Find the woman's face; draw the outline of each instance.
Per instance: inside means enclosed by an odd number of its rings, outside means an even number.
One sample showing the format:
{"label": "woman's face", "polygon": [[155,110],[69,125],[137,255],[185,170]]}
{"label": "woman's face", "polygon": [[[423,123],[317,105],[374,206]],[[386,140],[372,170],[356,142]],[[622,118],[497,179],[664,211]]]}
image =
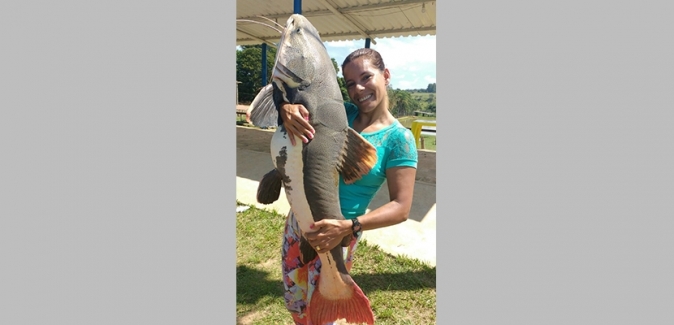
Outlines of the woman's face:
{"label": "woman's face", "polygon": [[371,112],[378,108],[387,109],[387,105],[382,104],[387,102],[387,87],[390,76],[388,69],[381,71],[375,66],[370,64],[370,59],[364,57],[360,57],[345,65],[343,73],[348,94],[351,100],[357,105],[361,112]]}

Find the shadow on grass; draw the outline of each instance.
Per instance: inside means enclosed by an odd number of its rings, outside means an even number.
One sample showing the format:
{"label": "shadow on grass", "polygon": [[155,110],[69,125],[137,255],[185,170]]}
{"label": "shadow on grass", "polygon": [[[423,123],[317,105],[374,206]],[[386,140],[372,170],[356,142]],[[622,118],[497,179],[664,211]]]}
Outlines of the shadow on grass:
{"label": "shadow on grass", "polygon": [[385,272],[387,273],[365,274],[352,274],[352,278],[366,294],[376,291],[391,291],[395,290],[402,291],[408,291],[432,288],[436,288],[436,273],[435,269],[429,269],[427,270],[399,273]]}
{"label": "shadow on grass", "polygon": [[236,279],[237,293],[236,291],[237,303],[246,304],[255,304],[263,298],[268,297],[275,299],[284,295],[284,287],[282,281],[278,280],[269,280],[269,272],[263,271],[245,266],[237,266]]}
{"label": "shadow on grass", "polygon": [[[419,271],[399,273],[355,274],[352,275],[353,280],[358,284],[365,294],[378,291],[408,291],[432,288],[436,288],[436,273],[435,269],[428,269]],[[269,272],[263,271],[245,266],[237,266],[237,303],[244,304],[255,304],[265,297],[275,299],[284,296],[284,287],[282,281],[278,280],[268,280]]]}

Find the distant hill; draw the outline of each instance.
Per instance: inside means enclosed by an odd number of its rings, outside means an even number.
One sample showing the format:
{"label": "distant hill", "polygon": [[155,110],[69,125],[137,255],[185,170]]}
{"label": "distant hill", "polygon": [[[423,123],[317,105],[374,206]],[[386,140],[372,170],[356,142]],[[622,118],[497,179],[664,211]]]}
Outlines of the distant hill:
{"label": "distant hill", "polygon": [[426,101],[428,101],[429,97],[431,100],[429,101],[434,102],[436,98],[436,94],[434,93],[429,93],[415,92],[411,92],[412,97],[417,100]]}
{"label": "distant hill", "polygon": [[414,100],[420,103],[421,111],[435,112],[436,102],[437,97],[435,93],[412,92],[411,95]]}
{"label": "distant hill", "polygon": [[426,89],[406,89],[404,90],[413,93],[436,93],[436,83],[432,83],[428,85]]}
{"label": "distant hill", "polygon": [[411,115],[415,112],[423,112],[436,113],[436,104],[435,83],[433,83],[428,85],[427,89],[395,89],[389,84],[388,93],[390,106],[389,108],[395,117],[399,117]]}

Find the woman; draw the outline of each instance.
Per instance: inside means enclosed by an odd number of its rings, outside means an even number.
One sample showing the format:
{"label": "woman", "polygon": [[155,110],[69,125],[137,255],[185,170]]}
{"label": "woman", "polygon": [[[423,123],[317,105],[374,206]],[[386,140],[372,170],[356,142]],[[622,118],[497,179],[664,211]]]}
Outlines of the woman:
{"label": "woman", "polygon": [[[389,111],[387,92],[390,74],[378,52],[367,47],[353,52],[343,61],[342,68],[349,97],[354,104],[345,103],[349,126],[358,132],[377,149],[378,158],[377,165],[361,179],[347,186],[340,176],[340,202],[342,213],[347,220],[324,219],[315,223],[312,228],[318,231],[304,235],[311,245],[327,251],[337,246],[345,236],[351,233],[356,234],[349,246],[345,248],[346,268],[350,271],[357,243],[363,231],[394,225],[406,221],[412,202],[417,162],[417,151],[412,133],[398,122]],[[320,273],[321,262],[318,257],[304,265],[299,259],[300,229],[291,211],[286,222],[282,253],[283,278],[286,291],[285,295],[286,305],[296,324],[308,324],[311,297],[315,289]],[[294,135],[298,135],[305,143],[313,137],[314,130],[308,122],[308,111],[303,106],[284,103],[279,110],[283,124],[290,135],[291,142],[295,146]],[[389,186],[390,202],[366,214],[366,209],[385,180]]]}

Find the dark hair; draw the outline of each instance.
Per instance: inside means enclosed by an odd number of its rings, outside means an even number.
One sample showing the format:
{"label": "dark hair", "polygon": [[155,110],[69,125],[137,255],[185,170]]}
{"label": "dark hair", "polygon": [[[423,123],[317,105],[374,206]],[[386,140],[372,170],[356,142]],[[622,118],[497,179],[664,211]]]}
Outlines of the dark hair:
{"label": "dark hair", "polygon": [[383,60],[380,54],[375,50],[368,48],[362,48],[357,50],[356,50],[351,53],[347,56],[342,64],[342,71],[344,71],[344,67],[349,63],[354,60],[362,56],[370,60],[371,64],[376,67],[383,73],[385,69],[385,66]]}

